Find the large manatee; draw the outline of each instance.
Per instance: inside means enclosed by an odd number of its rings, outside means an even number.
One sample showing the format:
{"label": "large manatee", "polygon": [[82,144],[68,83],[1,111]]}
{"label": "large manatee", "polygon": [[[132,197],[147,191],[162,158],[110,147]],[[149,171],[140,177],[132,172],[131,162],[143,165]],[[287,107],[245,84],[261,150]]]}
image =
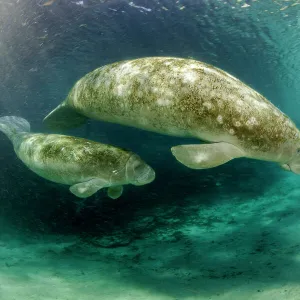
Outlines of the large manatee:
{"label": "large manatee", "polygon": [[168,57],[149,57],[113,63],[97,69],[86,75],[76,83],[65,100],[44,119],[45,124],[54,129],[67,129],[84,123],[89,118],[131,126],[163,134],[184,137],[193,137],[207,142],[202,144],[173,146],[171,150],[178,161],[191,168],[199,169],[215,167],[235,158],[243,157],[276,162],[286,169],[300,174],[300,140],[299,131],[290,119],[264,97],[236,78],[221,70],[205,63],[194,60]]}
{"label": "large manatee", "polygon": [[139,156],[129,151],[112,146],[76,137],[54,134],[30,133],[30,125],[25,119],[13,116],[0,118],[0,129],[12,142],[16,153],[18,157],[27,167],[40,176],[53,182],[65,184],[70,186],[70,191],[78,197],[83,198],[89,197],[102,188],[108,188],[108,196],[114,199],[121,196],[124,184],[143,185],[149,183],[155,179],[155,173],[151,167],[141,160]]}

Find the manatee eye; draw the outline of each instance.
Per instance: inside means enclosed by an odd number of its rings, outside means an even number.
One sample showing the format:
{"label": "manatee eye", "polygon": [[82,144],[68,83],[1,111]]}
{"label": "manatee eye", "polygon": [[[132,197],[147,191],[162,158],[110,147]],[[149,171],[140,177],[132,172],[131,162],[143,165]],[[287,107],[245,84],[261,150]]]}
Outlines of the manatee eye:
{"label": "manatee eye", "polygon": [[300,154],[300,148],[297,148],[297,153]]}

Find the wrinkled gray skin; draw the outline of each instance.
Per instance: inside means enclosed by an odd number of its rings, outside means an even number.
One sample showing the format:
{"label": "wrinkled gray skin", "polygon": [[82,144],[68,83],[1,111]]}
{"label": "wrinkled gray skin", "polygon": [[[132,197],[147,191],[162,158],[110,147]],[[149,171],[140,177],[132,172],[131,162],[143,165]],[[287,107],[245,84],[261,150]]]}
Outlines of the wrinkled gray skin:
{"label": "wrinkled gray skin", "polygon": [[40,176],[54,182],[70,185],[70,191],[78,197],[85,198],[92,195],[102,188],[108,188],[108,195],[112,198],[118,198],[122,193],[122,186],[126,184],[141,185],[147,184],[154,180],[155,176],[153,169],[149,166],[137,155],[129,151],[112,146],[76,137],[54,134],[50,134],[30,133],[30,126],[28,122],[20,117],[0,117],[0,131],[4,132],[12,142],[17,155],[27,167]]}
{"label": "wrinkled gray skin", "polygon": [[81,125],[89,118],[131,126],[163,134],[184,137],[193,137],[207,142],[204,144],[172,146],[172,152],[178,161],[191,168],[198,169],[215,167],[235,158],[244,157],[277,162],[285,169],[300,174],[300,138],[299,131],[290,119],[264,97],[231,75],[219,69],[205,63],[193,60],[168,57],[150,57],[114,63],[97,69],[83,77],[74,85],[65,101],[47,116],[44,121],[51,129],[65,129]]}

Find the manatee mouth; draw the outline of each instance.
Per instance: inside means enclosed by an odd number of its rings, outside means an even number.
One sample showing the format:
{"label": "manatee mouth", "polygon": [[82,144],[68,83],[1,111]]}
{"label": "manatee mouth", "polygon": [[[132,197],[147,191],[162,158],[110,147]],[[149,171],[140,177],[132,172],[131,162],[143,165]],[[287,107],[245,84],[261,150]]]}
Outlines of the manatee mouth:
{"label": "manatee mouth", "polygon": [[136,178],[135,186],[136,185],[143,185],[152,182],[155,178],[155,173],[153,169],[149,166],[144,166],[142,172],[139,172],[140,175]]}

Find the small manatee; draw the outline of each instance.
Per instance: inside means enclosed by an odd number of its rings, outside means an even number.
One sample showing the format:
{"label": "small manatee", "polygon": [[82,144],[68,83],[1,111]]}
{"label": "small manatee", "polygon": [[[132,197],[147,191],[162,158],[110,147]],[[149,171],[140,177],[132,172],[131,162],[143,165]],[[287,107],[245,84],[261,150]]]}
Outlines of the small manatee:
{"label": "small manatee", "polygon": [[155,179],[155,171],[148,165],[137,155],[129,151],[112,146],[77,137],[53,134],[30,133],[30,124],[23,118],[12,116],[0,117],[0,130],[12,141],[15,152],[21,161],[31,170],[40,176],[53,182],[65,184],[70,186],[70,191],[79,198],[86,198],[94,194],[99,190],[103,188],[108,188],[108,196],[113,199],[120,197],[123,190],[123,185],[130,184],[138,186],[150,183]]}
{"label": "small manatee", "polygon": [[118,62],[99,68],[86,75],[76,83],[65,100],[43,120],[52,129],[65,129],[74,127],[86,122],[87,118],[116,123],[139,128],[163,134],[181,137],[197,138],[206,144],[184,145],[175,146],[170,149],[178,161],[190,168],[201,169],[216,167],[233,159],[241,157],[277,162],[285,169],[300,174],[300,138],[299,131],[289,118],[264,97],[239,80],[228,73],[208,64],[196,60],[168,57],[147,57],[137,59]]}

